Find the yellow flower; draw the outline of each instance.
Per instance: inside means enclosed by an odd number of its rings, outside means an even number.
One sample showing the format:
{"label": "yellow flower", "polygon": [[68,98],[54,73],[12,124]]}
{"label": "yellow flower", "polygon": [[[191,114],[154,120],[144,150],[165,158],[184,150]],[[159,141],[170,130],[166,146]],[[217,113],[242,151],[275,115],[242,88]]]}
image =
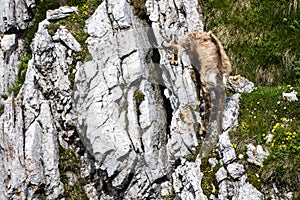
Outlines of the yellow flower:
{"label": "yellow flower", "polygon": [[234,143],[232,144],[233,148],[236,148],[238,146],[236,145],[238,144]]}
{"label": "yellow flower", "polygon": [[274,141],[271,145],[271,147],[274,147]]}
{"label": "yellow flower", "polygon": [[262,164],[259,166],[262,168],[265,166]]}
{"label": "yellow flower", "polygon": [[264,138],[266,134],[262,134],[262,135]]}
{"label": "yellow flower", "polygon": [[276,132],[275,131],[274,127],[272,130],[272,133]]}
{"label": "yellow flower", "polygon": [[210,192],[215,193],[217,191],[214,189]]}
{"label": "yellow flower", "polygon": [[285,125],[284,124],[280,124],[282,125],[280,126],[284,128]]}
{"label": "yellow flower", "polygon": [[284,117],[280,119],[282,120],[280,121],[286,122],[288,120]]}

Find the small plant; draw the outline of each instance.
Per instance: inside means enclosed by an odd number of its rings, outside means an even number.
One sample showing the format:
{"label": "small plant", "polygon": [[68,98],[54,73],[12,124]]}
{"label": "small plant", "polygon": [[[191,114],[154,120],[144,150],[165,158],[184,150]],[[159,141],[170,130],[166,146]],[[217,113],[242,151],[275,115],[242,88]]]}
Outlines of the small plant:
{"label": "small plant", "polygon": [[72,150],[70,149],[66,149],[62,147],[60,147],[59,150],[59,166],[60,172],[72,171],[73,173],[78,174],[80,173],[81,162],[78,155]]}
{"label": "small plant", "polygon": [[[139,107],[142,102],[143,101],[144,101],[145,96],[141,91],[137,89],[136,91],[135,89],[134,96],[136,102],[137,114],[138,118],[140,117],[141,113],[140,109]],[[138,120],[139,122],[139,119]]]}
{"label": "small plant", "polygon": [[140,105],[143,100],[144,102],[145,95],[139,90],[135,90],[134,95],[134,97],[138,105]]}
{"label": "small plant", "polygon": [[220,169],[221,165],[219,162],[212,170],[210,165],[207,159],[212,158],[217,156],[214,154],[210,154],[201,159],[201,171],[203,174],[203,176],[201,182],[201,187],[203,190],[204,194],[208,197],[211,195],[209,194],[218,194],[218,184],[215,173]]}
{"label": "small plant", "polygon": [[5,105],[4,104],[0,104],[0,117],[4,112]]}
{"label": "small plant", "polygon": [[130,1],[130,3],[133,7],[134,14],[139,18],[143,20],[148,20],[146,11],[145,6],[146,0],[132,0],[134,1]]}
{"label": "small plant", "polygon": [[[268,150],[270,154],[260,167],[250,167],[251,169],[247,169],[249,182],[253,183],[258,189],[263,185],[271,182],[276,184],[278,188],[288,186],[292,191],[296,191],[299,184],[300,170],[300,134],[300,118],[300,101],[289,102],[282,98],[282,92],[290,92],[294,90],[300,92],[300,87],[282,86],[277,87],[259,87],[253,92],[249,94],[242,94],[240,101],[240,112],[239,125],[236,130],[230,132],[231,138],[233,143],[237,144],[236,151],[240,153],[245,153],[247,144],[251,143],[255,145],[260,144],[264,147],[263,148]],[[256,176],[256,174],[260,176],[260,180]]]}
{"label": "small plant", "polygon": [[176,196],[174,188],[171,192],[172,193],[163,197],[163,200],[174,200]]}
{"label": "small plant", "polygon": [[64,185],[65,191],[64,195],[62,197],[69,199],[88,200],[88,198],[85,192],[83,187],[86,183],[86,180],[82,178],[79,178],[77,182],[73,185],[69,185],[69,179],[67,175],[66,174],[67,170],[75,174],[80,177],[80,175],[81,161],[79,157],[74,151],[70,149],[66,149],[60,146],[59,149],[59,165],[60,177],[61,181]]}
{"label": "small plant", "polygon": [[17,79],[13,85],[12,87],[8,88],[8,95],[12,93],[14,93],[15,96],[17,96],[25,80],[26,72],[26,71],[28,67],[28,63],[31,58],[31,54],[27,54],[21,59],[19,68],[18,73]]}

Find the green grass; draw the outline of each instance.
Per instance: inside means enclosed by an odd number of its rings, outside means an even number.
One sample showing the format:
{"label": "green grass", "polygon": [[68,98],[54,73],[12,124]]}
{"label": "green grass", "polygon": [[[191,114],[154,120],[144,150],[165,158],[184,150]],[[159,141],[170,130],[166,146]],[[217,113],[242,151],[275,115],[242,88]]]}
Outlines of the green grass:
{"label": "green grass", "polygon": [[4,104],[0,104],[0,117],[4,112],[5,105]]}
{"label": "green grass", "polygon": [[[70,149],[66,149],[60,146],[59,151],[59,165],[60,177],[61,181],[64,185],[65,192],[63,196],[64,198],[72,200],[72,199],[77,200],[87,200],[88,198],[85,192],[83,187],[86,183],[86,180],[80,177],[80,175],[81,161],[79,157],[74,151]],[[68,171],[72,172],[75,174],[79,177],[78,181],[73,185],[69,185],[69,181],[67,176],[66,173]]]}
{"label": "green grass", "polygon": [[32,56],[30,55],[32,54],[27,53],[20,61],[20,65],[18,70],[18,74],[15,82],[12,87],[8,88],[8,95],[5,96],[7,97],[12,93],[14,93],[14,96],[17,96],[22,86],[25,81],[26,71],[28,67],[28,63]]}
{"label": "green grass", "polygon": [[133,6],[133,11],[134,13],[139,19],[148,21],[148,19],[145,7],[146,0],[133,0],[131,2],[130,0],[130,4]]}
{"label": "green grass", "polygon": [[[289,92],[293,90],[297,91],[300,95],[300,87],[295,87],[295,88],[284,86],[271,87],[266,86],[262,87],[258,87],[253,93],[247,94],[242,94],[240,105],[241,105],[240,111],[239,124],[238,128],[230,133],[234,144],[236,144],[237,151],[241,153],[245,153],[247,144],[251,143],[255,145],[260,144],[271,153],[264,162],[262,166],[250,169],[250,181],[251,181],[261,188],[259,181],[254,176],[255,172],[259,174],[263,184],[276,183],[277,187],[282,188],[287,186],[293,191],[299,190],[300,182],[299,183],[300,173],[300,101],[294,102],[287,102],[282,96],[282,92]],[[266,137],[270,134],[274,135],[272,140],[268,142]]]}
{"label": "green grass", "polygon": [[217,157],[217,155],[212,153],[210,154],[201,159],[201,171],[203,174],[203,176],[201,182],[201,187],[203,191],[203,192],[208,198],[210,195],[211,194],[218,194],[218,183],[216,177],[216,172],[221,168],[221,164],[219,162],[211,171],[211,166],[208,161],[210,157],[211,158]]}
{"label": "green grass", "polygon": [[235,1],[229,0],[199,0],[200,5],[202,5],[205,18],[206,31],[212,30],[218,37],[224,45],[233,65],[233,74],[240,74],[246,77],[252,81],[257,85],[264,85],[299,84],[299,74],[300,56],[300,41],[298,36],[300,31],[300,2],[297,0],[292,0],[288,1],[284,0],[239,0]]}

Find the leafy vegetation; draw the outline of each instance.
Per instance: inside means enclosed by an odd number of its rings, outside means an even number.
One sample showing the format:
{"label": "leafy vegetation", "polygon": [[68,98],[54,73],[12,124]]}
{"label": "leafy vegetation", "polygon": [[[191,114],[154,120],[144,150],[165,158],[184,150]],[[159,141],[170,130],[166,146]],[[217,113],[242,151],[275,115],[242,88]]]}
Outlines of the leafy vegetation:
{"label": "leafy vegetation", "polygon": [[4,112],[4,109],[5,105],[4,104],[0,104],[0,114],[1,116]]}
{"label": "leafy vegetation", "polygon": [[74,151],[70,149],[66,149],[60,146],[59,151],[59,162],[60,178],[62,182],[64,185],[65,192],[63,196],[63,197],[67,199],[82,200],[87,200],[88,198],[85,192],[83,187],[86,183],[85,179],[81,178],[79,178],[77,182],[73,185],[71,185],[70,186],[68,177],[66,174],[67,171],[71,172],[75,174],[80,177],[80,173],[81,161],[78,156]]}
{"label": "leafy vegetation", "polygon": [[163,200],[171,200],[175,199],[176,195],[175,192],[174,188],[171,192],[172,193],[163,197]]}
{"label": "leafy vegetation", "polygon": [[[138,118],[140,117],[141,113],[140,109],[139,107],[142,102],[143,100],[144,102],[145,95],[141,92],[143,91],[141,91],[137,89],[137,91],[136,89],[134,93],[134,97],[136,104],[137,112],[136,110]],[[138,120],[139,122],[139,119]]]}
{"label": "leafy vegetation", "polygon": [[231,59],[234,68],[233,73],[243,75],[252,81],[257,85],[264,85],[299,84],[300,45],[300,41],[298,36],[300,31],[300,18],[299,1],[295,0],[288,1],[282,0],[239,0],[235,1],[229,0],[199,0],[199,3],[202,5],[205,18],[206,31],[212,30],[224,44],[228,54]]}
{"label": "leafy vegetation", "polygon": [[[261,167],[247,166],[248,180],[260,190],[262,184],[275,183],[280,188],[289,188],[294,191],[300,190],[300,124],[299,120],[300,112],[300,102],[287,102],[282,96],[282,92],[289,92],[295,89],[299,95],[300,75],[300,41],[298,37],[300,30],[300,4],[298,0],[285,1],[281,0],[239,0],[235,1],[227,0],[198,0],[202,6],[205,19],[205,29],[214,32],[223,43],[233,65],[233,74],[240,74],[251,80],[258,86],[257,90],[250,94],[242,94],[239,122],[239,126],[236,130],[231,132],[231,137],[238,153],[245,153],[247,144],[251,143],[255,145],[260,144],[271,153]],[[294,84],[295,88],[286,86]]]}
{"label": "leafy vegetation", "polygon": [[134,0],[130,1],[130,3],[133,7],[134,14],[140,18],[140,19],[144,20],[148,20],[148,19],[145,7],[146,0]]}
{"label": "leafy vegetation", "polygon": [[267,184],[271,182],[280,187],[284,187],[289,186],[290,189],[294,191],[299,191],[300,183],[300,101],[291,102],[287,101],[282,97],[282,93],[294,91],[300,93],[300,87],[283,86],[271,87],[265,86],[263,87],[258,87],[253,93],[247,94],[243,94],[241,98],[241,104],[239,126],[236,130],[231,132],[231,136],[238,152],[245,152],[247,144],[251,143],[255,145],[260,144],[269,151],[270,155],[259,168],[252,168],[249,178],[250,178],[252,182],[256,182],[258,187],[261,187],[257,178],[255,178],[255,174],[259,174],[261,178],[262,183]]}
{"label": "leafy vegetation", "polygon": [[203,173],[203,177],[201,181],[201,187],[203,191],[203,192],[208,198],[210,195],[211,194],[218,194],[218,184],[215,173],[221,168],[221,164],[219,163],[212,169],[211,170],[211,166],[208,161],[209,158],[217,157],[217,155],[215,154],[210,154],[201,159],[201,172]]}
{"label": "leafy vegetation", "polygon": [[20,64],[18,71],[18,75],[16,80],[12,87],[8,88],[8,94],[14,93],[15,97],[18,94],[25,80],[26,71],[28,66],[28,63],[31,58],[31,54],[27,53],[27,55],[26,55],[21,59]]}

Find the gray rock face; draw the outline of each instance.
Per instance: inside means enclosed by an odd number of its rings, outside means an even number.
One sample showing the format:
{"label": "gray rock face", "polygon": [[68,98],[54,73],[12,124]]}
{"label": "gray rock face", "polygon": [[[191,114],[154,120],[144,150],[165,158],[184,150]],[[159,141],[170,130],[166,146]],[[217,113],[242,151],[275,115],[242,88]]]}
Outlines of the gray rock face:
{"label": "gray rock face", "polygon": [[231,177],[235,179],[238,178],[240,178],[245,172],[244,166],[240,164],[236,163],[231,163],[233,164],[229,164],[227,167],[227,169]]}
{"label": "gray rock face", "polygon": [[[17,97],[11,95],[5,102],[5,111],[1,118],[0,124],[3,124],[0,129],[1,141],[1,150],[0,157],[3,161],[0,167],[2,172],[5,174],[0,185],[1,199],[34,199],[38,196],[37,192],[44,189],[47,199],[53,199],[58,197],[64,190],[63,185],[60,180],[60,174],[58,166],[59,154],[59,146],[58,142],[63,135],[69,135],[73,133],[68,124],[73,119],[67,116],[70,115],[71,96],[70,92],[70,82],[68,78],[69,71],[66,62],[68,56],[66,53],[67,49],[62,43],[54,43],[44,26],[47,24],[47,20],[41,23],[31,46],[33,57],[29,62],[25,82]],[[60,146],[65,144],[60,141]]]}
{"label": "gray rock face", "polygon": [[[156,32],[155,28],[149,28],[141,27],[135,17],[128,12],[129,5],[126,1],[110,2],[102,3],[91,18],[87,22],[87,30],[90,36],[87,41],[93,60],[85,63],[78,71],[76,75],[76,89],[74,95],[76,110],[78,114],[78,122],[84,143],[95,158],[99,169],[106,171],[108,176],[111,180],[113,188],[122,188],[125,192],[124,198],[156,198],[167,192],[160,192],[161,184],[159,180],[166,179],[172,164],[177,158],[181,158],[190,154],[192,149],[198,146],[195,124],[200,120],[200,116],[195,105],[197,101],[194,84],[190,76],[191,70],[187,69],[182,70],[171,67],[166,57],[160,60],[163,67],[161,76],[162,82],[154,80],[148,66],[154,66],[160,64],[151,62],[146,65],[144,59],[152,46],[145,30]],[[170,128],[167,127],[167,117],[165,107],[167,102],[173,110],[170,122]],[[188,182],[184,181],[181,189],[187,193],[183,196],[191,196],[187,186]],[[195,186],[195,191],[201,196],[201,188]],[[164,184],[164,191],[170,191],[167,187],[173,184]],[[162,102],[164,93],[169,94],[166,100]],[[150,192],[151,188],[156,188],[157,193]],[[176,14],[175,7],[171,7],[173,14]],[[161,52],[165,57],[167,52]],[[180,170],[187,170],[181,166]],[[114,16],[111,21],[110,14]],[[109,198],[102,196],[103,200]],[[164,18],[159,18],[164,23]],[[179,171],[174,177],[179,176]],[[187,167],[193,169],[192,165]],[[158,6],[158,2],[154,3]]]}
{"label": "gray rock face", "polygon": [[262,165],[264,160],[268,157],[269,153],[266,151],[264,151],[261,145],[257,145],[257,147],[256,148],[253,144],[249,144],[247,147],[247,153],[246,151],[247,157],[248,155],[247,161],[256,165],[260,166]]}
{"label": "gray rock face", "polygon": [[217,171],[216,176],[216,178],[218,182],[219,182],[227,178],[227,170],[223,167],[222,167]]}
{"label": "gray rock face", "polygon": [[263,199],[263,194],[260,192],[254,187],[251,184],[247,183],[243,185],[244,186],[240,188],[239,193],[237,198],[233,198],[233,199],[242,200],[259,200]]}
{"label": "gray rock face", "polygon": [[8,88],[12,87],[15,82],[16,78],[18,74],[18,70],[20,63],[20,54],[22,51],[23,46],[24,48],[24,41],[21,39],[17,38],[15,34],[4,34],[2,38],[0,34],[0,38],[1,43],[0,50],[0,96],[6,95]]}
{"label": "gray rock face", "polygon": [[234,92],[241,93],[245,92],[248,93],[252,92],[254,89],[254,84],[250,81],[244,77],[238,75],[236,76],[230,76],[228,80],[228,89]]}
{"label": "gray rock face", "polygon": [[293,90],[293,91],[288,93],[287,91],[287,93],[283,92],[282,95],[283,98],[287,101],[298,101],[297,95],[298,93],[297,92]]}
{"label": "gray rock face", "polygon": [[52,10],[48,10],[46,13],[46,19],[50,21],[51,20],[56,20],[68,17],[69,16],[73,13],[77,11],[76,7],[62,6],[64,7],[57,8],[59,9]]}
{"label": "gray rock face", "polygon": [[31,9],[36,6],[35,5],[35,0],[28,1],[20,0],[1,0],[0,3],[1,7],[0,8],[0,32],[4,33],[11,32],[15,32],[19,30],[23,30],[27,28],[28,24],[32,17],[31,14]]}
{"label": "gray rock face", "polygon": [[53,37],[53,40],[58,41],[60,41],[70,49],[74,51],[80,51],[81,49],[81,45],[77,41],[73,35],[66,29],[64,28],[66,27],[61,26]]}

